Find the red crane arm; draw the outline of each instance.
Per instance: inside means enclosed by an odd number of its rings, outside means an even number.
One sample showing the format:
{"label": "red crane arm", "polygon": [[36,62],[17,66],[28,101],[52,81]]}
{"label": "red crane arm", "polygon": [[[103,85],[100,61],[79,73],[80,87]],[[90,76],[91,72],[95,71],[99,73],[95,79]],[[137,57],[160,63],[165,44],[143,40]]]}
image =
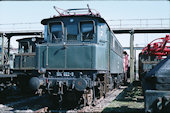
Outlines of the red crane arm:
{"label": "red crane arm", "polygon": [[[170,46],[167,45],[167,43],[170,43],[170,36],[168,35],[165,36],[167,37],[161,38],[156,39],[151,42],[145,47],[143,48],[142,53],[143,54],[144,53],[152,55],[155,55],[159,57],[160,58],[162,58],[162,56],[166,56],[170,54]],[[160,41],[157,40],[161,40],[162,41]],[[157,42],[155,41],[159,41],[158,42]]]}

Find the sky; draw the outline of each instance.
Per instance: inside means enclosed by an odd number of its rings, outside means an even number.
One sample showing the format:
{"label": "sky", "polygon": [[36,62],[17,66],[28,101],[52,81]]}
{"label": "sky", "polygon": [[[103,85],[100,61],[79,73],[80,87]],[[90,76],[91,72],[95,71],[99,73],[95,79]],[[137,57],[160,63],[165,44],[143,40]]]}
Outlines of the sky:
{"label": "sky", "polygon": [[[169,19],[170,17],[170,2],[168,1],[23,1],[25,2],[17,1],[1,1],[0,4],[0,32],[5,31],[9,31],[30,30],[43,30],[43,26],[40,23],[42,19],[51,17],[54,15],[58,15],[58,13],[53,9],[53,5],[54,6],[64,9],[81,8],[86,8],[88,3],[90,7],[90,8],[95,9],[100,12],[101,16],[106,20],[120,20],[126,20],[126,22],[131,22],[128,24],[134,24],[137,22],[133,21],[128,21],[125,19],[157,19],[162,18]],[[163,37],[166,35],[164,34],[135,34],[135,46],[144,46],[151,41],[156,38]],[[120,35],[116,34],[117,37],[123,47],[128,47],[130,43],[129,40],[130,35],[128,34],[122,34]],[[11,41],[12,47],[16,47],[18,46],[16,40],[17,39],[23,37],[14,37]],[[170,27],[170,20],[162,21],[162,23],[166,25],[166,27]],[[161,21],[150,20],[149,23],[152,24],[160,24]],[[112,21],[108,21],[109,25],[110,25],[114,28],[114,23]],[[144,20],[140,23],[145,24],[148,22]],[[120,22],[118,21],[115,24],[120,24]],[[27,23],[25,24],[20,24],[22,23]],[[139,24],[139,20],[137,23]],[[131,26],[128,27],[131,28]]]}
{"label": "sky", "polygon": [[43,2],[37,1],[33,1],[25,2],[27,1],[21,2],[17,1],[11,2],[12,1],[5,2],[7,1],[1,1],[0,4],[0,14],[1,12],[0,24],[4,23],[8,23],[29,22],[40,22],[43,18],[47,18],[57,14],[57,12],[53,9],[53,5],[63,9],[80,8],[86,8],[88,3],[90,7],[90,8],[95,9],[100,12],[100,13],[104,19],[108,20],[113,19],[137,19],[164,18],[169,18],[170,16],[170,3],[167,1],[126,1],[128,2],[122,1],[55,1],[41,1]]}
{"label": "sky", "polygon": [[122,1],[55,1],[41,1],[33,1],[25,2],[27,1],[22,2],[18,1],[11,2],[11,1],[6,2],[1,0],[0,5],[1,21],[0,23],[25,22],[30,22],[34,21],[38,22],[45,18],[46,18],[54,15],[58,13],[53,9],[53,5],[63,9],[74,8],[86,8],[88,3],[90,7],[91,8],[95,9],[100,12],[102,16],[106,19],[134,19],[139,18],[137,19],[146,18],[168,18],[170,13],[169,14],[170,9],[169,6],[170,6],[168,1],[126,1],[128,2]]}

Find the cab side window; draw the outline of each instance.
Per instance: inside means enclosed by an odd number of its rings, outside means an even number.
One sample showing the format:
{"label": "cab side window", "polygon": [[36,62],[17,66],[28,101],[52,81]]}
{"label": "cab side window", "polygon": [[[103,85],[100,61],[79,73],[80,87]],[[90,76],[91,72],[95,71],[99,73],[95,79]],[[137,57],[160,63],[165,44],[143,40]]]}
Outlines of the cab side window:
{"label": "cab side window", "polygon": [[48,28],[46,24],[44,27],[44,41],[47,42],[48,32]]}
{"label": "cab side window", "polygon": [[22,42],[18,45],[20,46],[19,49],[19,53],[28,53],[29,51],[28,42]]}
{"label": "cab side window", "polygon": [[52,37],[52,41],[53,43],[62,41],[63,39],[63,34],[62,23],[60,22],[56,22],[58,23],[54,23],[50,25],[50,30]]}
{"label": "cab side window", "polygon": [[94,36],[94,25],[93,21],[86,21],[84,22],[80,22],[80,29],[83,42],[84,41],[88,40],[86,41],[90,40],[93,40]]}

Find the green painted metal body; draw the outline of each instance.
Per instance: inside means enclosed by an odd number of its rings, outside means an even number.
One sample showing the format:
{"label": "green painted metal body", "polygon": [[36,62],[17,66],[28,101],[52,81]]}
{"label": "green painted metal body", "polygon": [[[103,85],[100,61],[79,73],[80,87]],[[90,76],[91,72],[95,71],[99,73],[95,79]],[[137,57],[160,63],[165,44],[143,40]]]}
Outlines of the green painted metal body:
{"label": "green painted metal body", "polygon": [[111,73],[116,74],[118,73],[119,74],[123,73],[123,68],[124,70],[123,65],[123,58],[118,55],[117,54],[116,52],[111,50],[110,53],[111,53],[110,56],[110,60],[111,58],[110,63],[110,68],[111,66],[110,71]]}
{"label": "green painted metal body", "polygon": [[[44,19],[41,23],[45,25],[45,37],[44,39],[45,43],[39,44],[36,45],[35,58],[27,62],[34,62],[32,66],[35,70],[39,70],[43,68],[47,70],[64,71],[71,70],[75,71],[79,70],[83,71],[84,70],[92,70],[109,72],[113,74],[118,74],[123,73],[123,52],[122,47],[107,24],[103,18],[90,16],[72,16],[68,17],[59,17],[47,19]],[[81,27],[81,22],[89,22],[89,21],[93,22],[94,28],[94,30],[93,39],[87,41],[83,39],[83,34],[82,36],[80,25]],[[52,25],[56,23],[57,22],[62,22],[62,24],[63,36],[59,38],[63,40],[61,40],[57,42],[53,42],[52,39],[52,34],[49,29],[51,24]],[[76,36],[77,34],[76,40],[69,40],[67,35],[68,29],[69,31],[68,27],[75,25],[76,25],[78,30]],[[20,67],[14,67],[14,70],[19,70],[23,69],[27,70],[26,67],[31,67],[29,63],[27,64],[29,65],[24,67],[26,68]],[[22,63],[22,61],[16,59],[15,63],[19,62]]]}
{"label": "green painted metal body", "polygon": [[30,53],[32,54],[19,54],[15,55],[14,68],[16,70],[21,70],[19,69],[23,70],[26,69],[24,70],[29,70],[36,69],[36,62],[35,53]]}
{"label": "green painted metal body", "polygon": [[45,68],[48,70],[108,70],[108,64],[106,61],[107,56],[105,55],[106,51],[106,48],[103,47],[95,44],[73,45],[61,45],[43,44],[45,45],[41,45],[37,46],[37,53],[40,54],[36,56],[39,57],[36,59],[39,59],[37,65],[38,63],[37,67],[40,69],[41,68]]}

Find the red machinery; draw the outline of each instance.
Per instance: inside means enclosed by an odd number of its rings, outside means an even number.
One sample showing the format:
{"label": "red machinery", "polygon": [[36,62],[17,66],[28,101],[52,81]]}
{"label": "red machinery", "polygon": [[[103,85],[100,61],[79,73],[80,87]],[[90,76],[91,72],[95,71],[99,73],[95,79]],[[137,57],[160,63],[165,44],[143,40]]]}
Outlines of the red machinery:
{"label": "red machinery", "polygon": [[145,107],[145,112],[161,112],[161,113],[165,112],[169,113],[170,111],[170,98],[166,98],[169,97],[170,97],[170,81],[169,83],[170,77],[170,61],[170,35],[165,35],[167,36],[163,38],[159,38],[154,40],[145,47],[139,55],[139,77],[141,81],[141,85],[143,90],[144,97],[145,97],[144,101]]}
{"label": "red machinery", "polygon": [[125,50],[123,53],[124,60],[123,65],[124,63],[124,72],[127,73],[128,69],[128,65],[129,61],[128,60],[128,56],[129,56]]}
{"label": "red machinery", "polygon": [[127,80],[129,77],[129,73],[128,66],[129,62],[128,57],[129,56],[125,50],[123,53],[123,64],[125,76],[124,80],[127,82]]}
{"label": "red machinery", "polygon": [[166,55],[170,54],[170,36],[168,35],[165,36],[167,37],[161,38],[156,39],[151,42],[145,47],[143,48],[142,53],[142,54],[145,53],[151,55],[159,56],[157,57],[160,59],[162,59],[162,56],[168,56]]}

